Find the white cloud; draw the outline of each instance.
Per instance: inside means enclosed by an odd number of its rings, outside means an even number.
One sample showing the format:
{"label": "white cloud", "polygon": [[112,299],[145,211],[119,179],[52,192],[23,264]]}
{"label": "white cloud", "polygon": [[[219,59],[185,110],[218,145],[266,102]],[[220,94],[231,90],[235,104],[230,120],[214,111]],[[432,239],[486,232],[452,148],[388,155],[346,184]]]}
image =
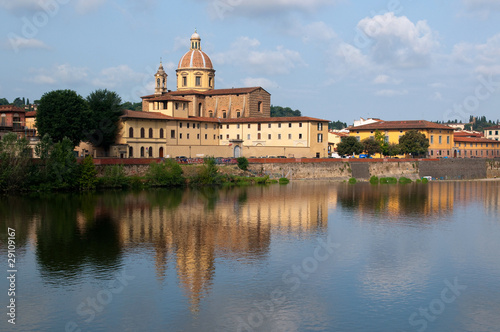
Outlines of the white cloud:
{"label": "white cloud", "polygon": [[49,49],[49,47],[42,41],[37,39],[31,38],[30,39],[21,37],[19,36],[9,36],[8,39],[9,39],[7,47],[17,52],[18,51],[24,49]]}
{"label": "white cloud", "polygon": [[75,5],[75,7],[78,13],[82,14],[86,14],[94,11],[101,7],[108,0],[78,0]]}
{"label": "white cloud", "polygon": [[42,69],[31,69],[33,76],[28,81],[38,84],[78,84],[86,81],[88,76],[88,69],[83,67],[73,67],[68,64],[64,64],[60,65],[56,65],[49,69],[42,68]]}
{"label": "white cloud", "polygon": [[242,80],[243,86],[248,87],[254,87],[258,86],[262,87],[266,89],[274,89],[280,87],[277,83],[266,78],[256,78],[248,77]]}
{"label": "white cloud", "polygon": [[385,14],[363,19],[358,24],[358,29],[373,41],[370,48],[370,54],[375,62],[401,68],[411,68],[427,66],[432,61],[432,53],[439,45],[435,34],[430,28],[425,21],[419,21],[415,24],[405,16],[398,17],[390,12]]}
{"label": "white cloud", "polygon": [[402,83],[402,80],[396,79],[384,74],[380,74],[382,75],[378,75],[373,81],[374,84],[391,84],[398,85]]}
{"label": "white cloud", "polygon": [[41,9],[39,2],[41,0],[0,0],[0,7],[2,7],[7,10],[13,10],[11,11],[22,10],[28,10],[32,11]]}
{"label": "white cloud", "polygon": [[119,66],[106,68],[101,70],[100,74],[96,78],[92,80],[92,84],[98,87],[103,88],[111,89],[134,82],[141,82],[144,76],[144,73],[139,73],[132,70],[129,66],[125,65],[121,65]]}
{"label": "white cloud", "polygon": [[466,8],[471,11],[478,11],[487,16],[491,12],[500,10],[500,2],[497,0],[463,0],[463,2]]}
{"label": "white cloud", "polygon": [[486,75],[500,75],[500,33],[488,39],[484,44],[460,43],[454,46],[451,58],[457,62],[463,64],[474,66],[474,71],[479,74]]}
{"label": "white cloud", "polygon": [[400,96],[409,94],[407,90],[398,90],[386,89],[384,90],[380,90],[375,92],[376,97],[377,96],[388,97]]}
{"label": "white cloud", "polygon": [[220,64],[229,64],[240,67],[247,70],[252,73],[262,73],[270,75],[281,74],[288,74],[292,69],[305,64],[299,52],[287,49],[279,45],[275,50],[259,50],[260,43],[257,39],[253,39],[246,37],[240,37],[231,45],[229,51],[222,53],[215,54],[212,58],[215,63]]}

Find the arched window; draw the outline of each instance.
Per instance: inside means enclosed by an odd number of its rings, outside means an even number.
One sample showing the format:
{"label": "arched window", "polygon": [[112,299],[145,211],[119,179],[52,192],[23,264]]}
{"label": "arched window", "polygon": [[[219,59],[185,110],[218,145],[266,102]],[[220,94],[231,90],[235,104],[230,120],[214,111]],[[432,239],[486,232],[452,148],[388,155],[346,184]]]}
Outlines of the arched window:
{"label": "arched window", "polygon": [[163,128],[161,128],[159,134],[160,138],[164,138],[164,132]]}
{"label": "arched window", "polygon": [[130,127],[129,130],[129,138],[133,138],[134,136],[134,131],[132,127]]}
{"label": "arched window", "polygon": [[241,117],[241,113],[242,112],[238,111],[236,113],[237,118],[240,118]]}
{"label": "arched window", "polygon": [[153,129],[151,128],[149,128],[149,138],[153,138]]}
{"label": "arched window", "polygon": [[145,153],[144,148],[145,147],[141,147],[140,152],[140,156],[143,157],[144,157],[144,151]]}
{"label": "arched window", "polygon": [[153,156],[153,149],[154,148],[150,147],[149,147],[148,151],[149,149],[148,155],[151,159]]}
{"label": "arched window", "polygon": [[163,147],[160,147],[159,150],[159,158],[163,158],[164,156],[164,151]]}
{"label": "arched window", "polygon": [[0,122],[1,120],[1,125],[4,126],[6,125],[6,114],[4,114],[2,113],[0,117],[1,118]]}
{"label": "arched window", "polygon": [[141,138],[144,138],[145,136],[145,129],[143,128],[141,128],[140,135]]}
{"label": "arched window", "polygon": [[133,158],[133,147],[129,147],[129,158]]}
{"label": "arched window", "polygon": [[212,118],[213,116],[213,111],[209,111],[209,117]]}
{"label": "arched window", "polygon": [[223,118],[226,118],[227,116],[227,112],[225,111],[223,111]]}

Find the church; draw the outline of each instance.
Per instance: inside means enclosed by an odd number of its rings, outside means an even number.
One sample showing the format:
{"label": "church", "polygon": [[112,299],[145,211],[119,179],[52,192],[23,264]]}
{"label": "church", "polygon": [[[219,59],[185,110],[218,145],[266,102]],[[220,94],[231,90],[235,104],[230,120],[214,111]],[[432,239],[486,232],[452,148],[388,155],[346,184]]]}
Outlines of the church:
{"label": "church", "polygon": [[261,87],[216,89],[216,72],[209,56],[202,51],[200,35],[196,31],[191,37],[190,48],[180,60],[176,72],[176,92],[167,89],[168,76],[161,63],[154,77],[155,83],[154,94],[142,96],[142,111],[126,110],[120,120],[120,131],[115,145],[111,147],[111,156],[122,158],[173,158],[181,156],[191,158],[200,158],[208,156],[221,157],[240,157],[283,156],[292,158],[311,157],[327,157],[328,139],[328,121],[309,117],[292,117],[278,118],[270,116],[271,94]]}

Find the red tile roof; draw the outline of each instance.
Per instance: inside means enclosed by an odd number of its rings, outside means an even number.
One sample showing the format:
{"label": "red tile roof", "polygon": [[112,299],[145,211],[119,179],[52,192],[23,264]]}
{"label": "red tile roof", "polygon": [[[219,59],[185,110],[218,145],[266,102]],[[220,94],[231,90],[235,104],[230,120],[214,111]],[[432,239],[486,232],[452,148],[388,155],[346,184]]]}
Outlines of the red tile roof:
{"label": "red tile roof", "polygon": [[195,117],[184,118],[180,117],[174,117],[165,115],[159,112],[149,112],[137,111],[125,110],[121,118],[125,119],[127,118],[153,120],[159,120],[182,121],[196,121],[201,122],[220,123],[219,119],[215,118]]}
{"label": "red tile roof", "polygon": [[28,111],[30,112],[26,112],[25,117],[36,117],[36,111]]}
{"label": "red tile roof", "polygon": [[213,66],[211,60],[207,54],[200,50],[196,49],[190,49],[180,60],[178,66],[178,70],[196,68],[213,69]]}
{"label": "red tile roof", "polygon": [[483,129],[485,130],[489,130],[500,129],[500,125],[496,125],[494,126],[489,127]]}
{"label": "red tile roof", "polygon": [[0,107],[0,111],[3,112],[10,112],[23,113],[26,111],[22,108],[20,108],[16,106],[12,105],[1,105]]}
{"label": "red tile roof", "polygon": [[191,100],[184,98],[176,96],[169,94],[165,94],[159,97],[156,97],[155,98],[153,94],[153,98],[149,99],[151,101],[178,101],[187,102],[191,102]]}
{"label": "red tile roof", "polygon": [[370,124],[364,125],[359,126],[351,128],[352,131],[363,130],[375,130],[406,129],[429,129],[450,130],[454,130],[451,127],[444,125],[424,120],[409,120],[405,121],[382,121]]}
{"label": "red tile roof", "polygon": [[491,139],[475,137],[454,137],[454,142],[467,143],[493,143],[500,144],[500,141],[493,140]]}
{"label": "red tile roof", "polygon": [[[217,89],[205,91],[192,90],[176,91],[171,91],[164,95],[177,96],[191,95],[195,94],[196,95],[203,95],[208,96],[217,95],[240,94],[244,94],[253,92],[259,89],[261,89],[267,92],[266,90],[261,87],[250,87],[246,88],[242,88],[222,89]],[[141,98],[146,99],[154,98],[154,95],[148,95]]]}
{"label": "red tile roof", "polygon": [[455,137],[484,137],[484,134],[482,133],[477,132],[459,131],[455,131],[454,134]]}
{"label": "red tile roof", "polygon": [[312,122],[310,121],[319,122],[329,122],[329,120],[320,119],[316,118],[301,116],[303,117],[265,117],[243,118],[232,118],[220,119],[220,123],[272,123],[277,122],[275,123],[282,122],[280,123],[289,122]]}

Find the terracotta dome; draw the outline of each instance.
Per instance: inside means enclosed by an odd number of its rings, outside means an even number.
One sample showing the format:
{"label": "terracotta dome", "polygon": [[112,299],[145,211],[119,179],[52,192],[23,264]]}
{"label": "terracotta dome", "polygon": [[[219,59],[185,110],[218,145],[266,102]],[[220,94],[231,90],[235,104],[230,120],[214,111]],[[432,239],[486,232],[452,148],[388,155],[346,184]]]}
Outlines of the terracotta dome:
{"label": "terracotta dome", "polygon": [[212,61],[207,54],[202,51],[198,49],[191,49],[181,58],[179,62],[178,69],[198,68],[209,69],[213,69]]}

